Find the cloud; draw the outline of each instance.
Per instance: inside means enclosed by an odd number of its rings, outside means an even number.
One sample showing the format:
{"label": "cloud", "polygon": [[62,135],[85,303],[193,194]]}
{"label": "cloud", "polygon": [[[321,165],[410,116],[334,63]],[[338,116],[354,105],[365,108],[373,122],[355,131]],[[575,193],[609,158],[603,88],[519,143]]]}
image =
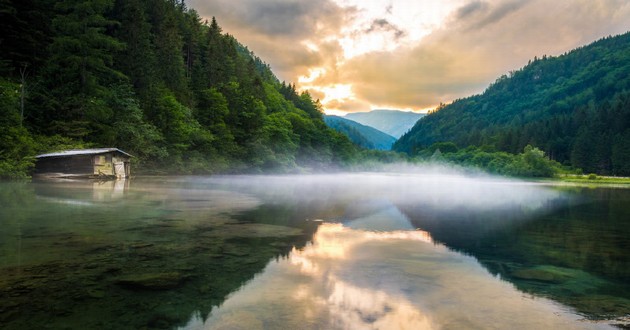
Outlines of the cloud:
{"label": "cloud", "polygon": [[352,81],[354,93],[358,99],[367,99],[374,104],[394,106],[401,108],[426,108],[464,95],[468,95],[483,87],[485,82],[477,80],[479,76],[484,76],[484,66],[471,66],[462,64],[476,61],[473,53],[463,54],[454,49],[444,48],[434,45],[424,45],[392,53],[386,52],[368,54],[348,62],[339,70],[345,73],[343,77],[347,80]]}
{"label": "cloud", "polygon": [[326,103],[326,108],[347,111],[359,111],[381,106],[417,109],[425,108],[483,91],[495,79],[511,70],[519,69],[535,56],[558,55],[603,37],[630,31],[630,2],[626,0],[487,0],[382,1],[336,0],[297,1],[293,0],[187,0],[188,5],[207,18],[215,16],[225,32],[232,34],[270,65],[280,79],[296,83],[301,76],[308,77],[315,68],[320,75],[303,81],[298,87],[311,88],[321,99],[325,99],[324,88],[341,84],[352,86],[353,97]]}
{"label": "cloud", "polygon": [[530,2],[530,0],[513,0],[498,4],[493,8],[492,8],[484,18],[477,22],[473,27],[477,29],[482,28],[487,25],[495,23],[501,20],[510,14],[518,10]]}
{"label": "cloud", "polygon": [[[312,67],[325,65],[337,56],[341,49],[338,45],[331,44],[325,37],[336,35],[354,11],[353,7],[342,8],[330,0],[293,1],[289,0],[241,0],[237,1],[227,0],[188,0],[188,6],[197,10],[202,17],[209,18],[214,16],[225,32],[233,35],[270,65],[280,80],[295,81]],[[319,49],[310,49],[303,44],[307,39]]]}
{"label": "cloud", "polygon": [[327,0],[298,1],[276,0],[241,0],[237,1],[227,0],[190,0],[189,5],[197,10],[204,16],[209,15],[215,16],[231,29],[256,31],[262,34],[274,36],[309,36],[313,33],[328,30],[336,30],[342,25],[344,11],[331,1]]}
{"label": "cloud", "polygon": [[473,1],[459,8],[456,12],[456,21],[468,19],[468,18],[477,14],[486,12],[488,8],[488,3],[484,1]]}
{"label": "cloud", "polygon": [[393,12],[393,4],[390,3],[389,6],[388,4],[385,10],[386,13],[391,15]]}
{"label": "cloud", "polygon": [[386,20],[387,19],[377,19],[373,20],[372,24],[364,33],[383,32],[393,32],[396,39],[400,38],[406,34],[406,32],[400,29]]}
{"label": "cloud", "polygon": [[[562,0],[551,4],[543,0],[524,1],[471,1],[458,9],[446,20],[447,24],[436,30],[416,44],[398,49],[394,52],[372,52],[345,62],[337,69],[343,82],[352,84],[356,98],[375,104],[386,104],[404,108],[425,108],[481,92],[498,77],[512,70],[520,68],[535,56],[557,55],[605,36],[624,32],[630,28],[630,22],[622,17],[630,17],[630,3],[618,1],[605,1],[593,2],[584,0],[574,1]],[[320,77],[323,82],[332,83],[324,77]]]}
{"label": "cloud", "polygon": [[371,109],[370,103],[363,101],[355,99],[346,99],[344,100],[336,100],[332,101],[327,105],[329,108],[348,113],[353,112],[361,112],[370,111]]}

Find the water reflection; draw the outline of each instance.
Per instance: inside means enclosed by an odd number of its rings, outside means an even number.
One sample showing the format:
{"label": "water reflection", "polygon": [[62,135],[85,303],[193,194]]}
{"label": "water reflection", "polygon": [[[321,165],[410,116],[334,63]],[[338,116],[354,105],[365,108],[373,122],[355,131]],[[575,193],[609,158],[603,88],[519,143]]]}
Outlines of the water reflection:
{"label": "water reflection", "polygon": [[522,291],[548,297],[567,305],[595,320],[617,319],[616,323],[627,326],[630,320],[630,256],[627,252],[630,234],[630,210],[627,206],[630,199],[630,189],[584,189],[574,188],[573,194],[579,195],[579,199],[550,200],[546,212],[527,217],[528,221],[512,223],[504,221],[512,215],[499,213],[491,214],[443,214],[412,205],[402,205],[401,209],[411,220],[414,225],[428,230],[436,240],[454,249],[474,256],[492,273],[515,284]]}
{"label": "water reflection", "polygon": [[348,228],[341,224],[324,223],[320,226],[311,243],[302,249],[294,249],[287,258],[269,264],[266,269],[207,316],[198,314],[187,324],[186,329],[260,329],[264,328],[337,329],[412,329],[509,328],[513,329],[552,328],[560,329],[605,328],[608,326],[577,321],[580,317],[546,299],[525,296],[510,285],[492,276],[472,258],[452,251],[442,245],[433,243],[428,233],[420,230],[379,232]]}
{"label": "water reflection", "polygon": [[448,174],[355,173],[347,175],[186,177],[150,178],[133,181],[121,187],[89,184],[0,184],[0,327],[8,329],[41,328],[169,328],[188,324],[188,328],[405,328],[557,328],[602,327],[541,296],[569,305],[588,316],[599,315],[605,320],[630,314],[627,247],[630,192],[567,192],[532,183]]}
{"label": "water reflection", "polygon": [[38,198],[51,202],[72,205],[92,206],[96,203],[108,202],[123,199],[126,193],[129,189],[131,180],[110,180],[106,181],[84,180],[78,180],[58,179],[53,181],[51,180],[34,183],[36,193]]}
{"label": "water reflection", "polygon": [[292,227],[239,221],[236,215],[254,210],[260,206],[260,201],[249,195],[207,187],[190,189],[186,180],[165,183],[163,179],[157,178],[122,186],[122,193],[118,186],[87,182],[41,183],[0,183],[0,316],[0,329],[72,328],[77,329],[114,328],[118,329],[169,328],[184,324],[196,309],[207,313],[230,293],[263,269],[270,260],[288,254],[293,246],[304,246],[315,227],[310,224]]}

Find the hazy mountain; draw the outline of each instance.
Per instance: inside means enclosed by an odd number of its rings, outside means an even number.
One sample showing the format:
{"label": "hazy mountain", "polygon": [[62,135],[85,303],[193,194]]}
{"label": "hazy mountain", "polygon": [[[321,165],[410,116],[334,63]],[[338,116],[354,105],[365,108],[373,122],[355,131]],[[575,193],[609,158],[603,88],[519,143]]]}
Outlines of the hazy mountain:
{"label": "hazy mountain", "polygon": [[344,118],[375,128],[392,136],[398,139],[401,136],[414,126],[417,120],[425,115],[411,112],[407,112],[396,110],[372,110],[374,111],[367,112],[349,113]]}
{"label": "hazy mountain", "polygon": [[337,116],[324,116],[324,120],[327,125],[335,130],[348,136],[352,142],[360,146],[368,149],[389,150],[396,140],[396,138],[372,127],[363,125],[351,120]]}
{"label": "hazy mountain", "polygon": [[413,154],[438,142],[452,141],[460,148],[471,146],[482,147],[486,150],[496,150],[519,154],[527,144],[540,148],[554,160],[582,169],[586,172],[608,173],[630,176],[630,32],[619,36],[606,38],[556,57],[535,58],[526,66],[501,77],[488,87],[483,94],[461,99],[443,107],[419,121],[412,130],[397,141],[392,149]]}

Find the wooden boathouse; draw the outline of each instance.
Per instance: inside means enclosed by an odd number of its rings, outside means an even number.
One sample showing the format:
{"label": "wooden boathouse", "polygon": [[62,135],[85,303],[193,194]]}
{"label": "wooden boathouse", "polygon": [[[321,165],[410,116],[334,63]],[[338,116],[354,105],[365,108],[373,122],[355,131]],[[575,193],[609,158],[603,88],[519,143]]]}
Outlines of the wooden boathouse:
{"label": "wooden boathouse", "polygon": [[95,149],[68,150],[40,155],[36,156],[36,161],[34,177],[53,178],[82,178],[105,179],[122,179],[130,177],[130,161],[131,155],[116,148],[101,148]]}

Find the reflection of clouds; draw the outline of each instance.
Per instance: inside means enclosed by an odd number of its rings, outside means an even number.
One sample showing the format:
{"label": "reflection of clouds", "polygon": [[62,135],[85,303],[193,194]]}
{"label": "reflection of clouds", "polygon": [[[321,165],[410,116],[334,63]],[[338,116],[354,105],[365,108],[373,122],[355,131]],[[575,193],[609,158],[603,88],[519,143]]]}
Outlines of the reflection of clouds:
{"label": "reflection of clouds", "polygon": [[[298,267],[302,273],[327,283],[327,289],[328,293],[324,300],[329,311],[332,324],[337,328],[350,329],[431,329],[427,316],[422,314],[418,309],[403,298],[390,295],[382,291],[360,288],[355,286],[340,279],[331,272],[329,267],[319,267],[319,264],[332,260],[341,261],[357,246],[369,241],[406,240],[425,242],[431,242],[430,236],[427,232],[421,231],[374,232],[349,230],[340,224],[322,224],[313,238],[313,243],[303,250],[294,249],[289,258],[289,263]],[[293,299],[310,300],[312,296],[306,293],[308,289],[302,286]]]}
{"label": "reflection of clouds", "polygon": [[578,321],[579,317],[566,309],[547,300],[529,297],[516,290],[513,286],[490,275],[474,258],[462,255],[434,243],[426,232],[412,231],[374,232],[350,229],[339,224],[323,223],[310,244],[301,250],[294,249],[288,258],[269,264],[266,269],[210,313],[205,320],[198,314],[188,323],[186,329],[261,329],[265,328],[302,329],[459,329],[472,328],[521,329],[573,329],[608,328],[604,325]]}
{"label": "reflection of clouds", "polygon": [[404,298],[392,296],[382,291],[377,291],[356,287],[343,281],[330,279],[334,284],[327,301],[333,323],[336,327],[344,329],[433,329],[428,317]]}
{"label": "reflection of clouds", "polygon": [[348,254],[352,251],[354,247],[366,242],[373,241],[406,240],[433,243],[429,233],[421,230],[409,231],[378,232],[362,231],[355,231],[349,230],[341,224],[327,224],[320,225],[313,239],[313,243],[305,249],[299,250],[294,248],[289,258],[289,262],[294,265],[299,267],[303,273],[313,276],[323,276],[322,271],[318,266],[317,260],[341,260],[346,259]]}

